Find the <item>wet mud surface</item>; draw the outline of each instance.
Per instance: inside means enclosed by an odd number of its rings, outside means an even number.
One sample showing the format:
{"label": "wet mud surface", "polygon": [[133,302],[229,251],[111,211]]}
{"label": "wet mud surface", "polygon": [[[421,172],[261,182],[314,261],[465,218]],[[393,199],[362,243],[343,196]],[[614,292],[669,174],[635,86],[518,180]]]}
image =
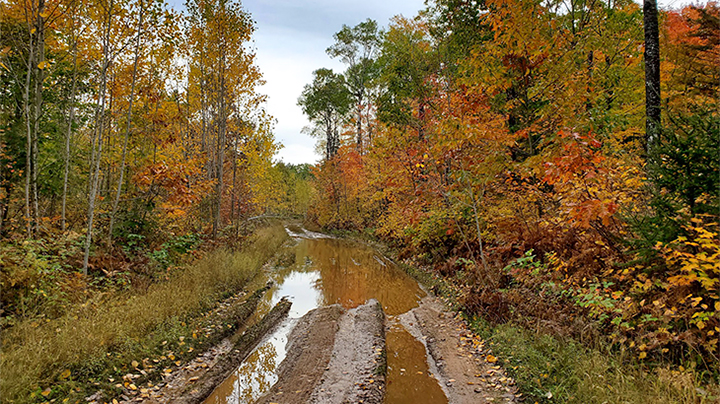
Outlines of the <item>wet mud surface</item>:
{"label": "wet mud surface", "polygon": [[[258,306],[258,310],[248,322],[255,323],[285,297],[293,304],[287,318],[271,331],[260,337],[242,363],[229,371],[229,376],[219,384],[218,378],[208,378],[211,368],[227,362],[224,358],[238,356],[237,343],[240,333],[219,343],[179,371],[145,390],[145,394],[131,398],[133,402],[203,402],[207,404],[254,403],[383,403],[404,404],[493,403],[516,402],[512,380],[506,377],[485,345],[468,330],[464,322],[453,313],[446,310],[439,300],[426,294],[415,281],[380,253],[364,244],[329,237],[297,228],[288,228],[293,240],[251,287],[259,288],[271,280],[274,284]],[[211,394],[203,401],[206,392],[196,393],[209,386],[215,387]]]}

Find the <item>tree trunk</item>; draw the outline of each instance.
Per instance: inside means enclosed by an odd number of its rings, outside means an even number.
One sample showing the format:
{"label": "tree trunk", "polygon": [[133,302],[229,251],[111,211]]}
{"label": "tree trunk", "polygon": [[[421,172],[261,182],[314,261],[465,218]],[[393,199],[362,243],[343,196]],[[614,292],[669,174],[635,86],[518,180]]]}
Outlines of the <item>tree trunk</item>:
{"label": "tree trunk", "polygon": [[140,7],[138,19],[138,29],[135,47],[134,62],[128,105],[125,133],[124,137],[121,161],[121,166],[119,176],[118,184],[111,214],[108,232],[108,240],[112,239],[113,228],[116,215],[123,186],[128,142],[132,120],[132,109],[137,76],[143,20],[144,6],[141,0],[139,7]]}
{"label": "tree trunk", "polygon": [[75,112],[75,102],[77,86],[77,38],[74,31],[74,19],[73,21],[73,74],[70,98],[70,108],[68,116],[65,141],[64,160],[63,192],[62,199],[62,210],[61,214],[62,218],[62,232],[66,231],[67,227],[66,211],[68,182],[70,162],[70,150],[72,131],[72,127],[74,122]]}
{"label": "tree trunk", "polygon": [[644,21],[645,49],[644,48],[645,71],[646,115],[646,125],[645,150],[648,156],[652,157],[652,152],[660,132],[661,118],[660,68],[659,35],[658,19],[657,0],[644,0],[644,5],[643,9]]}
{"label": "tree trunk", "polygon": [[[34,43],[33,34],[30,34],[29,40],[30,46],[29,46],[25,87],[23,95],[23,105],[26,127],[26,152],[25,177],[25,216],[27,237],[32,239],[32,231],[31,196],[32,160],[32,141],[33,137],[32,132],[33,127],[31,118],[29,97],[32,73],[36,66],[35,60]],[[32,28],[28,31],[32,32]]]}
{"label": "tree trunk", "polygon": [[479,221],[479,216],[477,208],[479,201],[476,200],[474,193],[472,189],[472,185],[468,184],[468,188],[470,193],[474,215],[474,219],[476,227],[478,244],[479,244],[479,250],[484,271],[486,276],[487,273],[487,265],[484,253],[481,233]]}
{"label": "tree trunk", "polygon": [[363,99],[362,95],[358,95],[357,114],[357,124],[356,126],[357,136],[356,140],[357,144],[357,149],[359,154],[362,154],[363,150],[362,126],[362,99]]}
{"label": "tree trunk", "polygon": [[35,75],[33,109],[33,119],[32,154],[32,163],[31,167],[32,175],[33,209],[33,231],[37,232],[39,224],[38,181],[38,138],[40,130],[40,122],[43,111],[43,84],[45,76],[45,67],[41,68],[40,64],[45,62],[45,30],[44,24],[45,0],[39,0],[36,27],[36,49],[37,55],[36,60],[37,64],[34,67]]}
{"label": "tree trunk", "polygon": [[95,201],[99,185],[100,169],[100,165],[102,153],[102,140],[105,121],[104,117],[105,113],[105,108],[107,80],[107,72],[109,68],[110,60],[110,36],[112,16],[114,1],[110,0],[107,15],[105,31],[103,41],[103,58],[100,82],[100,98],[96,107],[95,116],[95,124],[94,133],[92,141],[92,151],[89,200],[88,207],[88,220],[83,265],[83,274],[87,275],[88,271],[89,255],[92,239],[92,234],[95,209]]}
{"label": "tree trunk", "polygon": [[217,161],[216,170],[218,178],[216,192],[216,208],[214,213],[213,232],[213,238],[216,239],[221,226],[221,218],[222,196],[224,181],[224,151],[227,126],[226,98],[225,79],[225,56],[222,52],[220,58],[219,87],[218,101],[219,107],[217,146]]}

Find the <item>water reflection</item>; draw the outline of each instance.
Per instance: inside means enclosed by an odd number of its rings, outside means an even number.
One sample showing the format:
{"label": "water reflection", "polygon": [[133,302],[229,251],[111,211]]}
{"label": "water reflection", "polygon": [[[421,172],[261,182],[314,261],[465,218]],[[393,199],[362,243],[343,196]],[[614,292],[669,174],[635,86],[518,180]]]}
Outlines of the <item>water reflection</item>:
{"label": "water reflection", "polygon": [[[260,306],[258,315],[262,315],[284,296],[290,296],[293,304],[288,321],[281,327],[248,358],[235,373],[216,389],[205,402],[209,404],[244,403],[251,402],[267,391],[276,381],[275,369],[284,358],[288,334],[295,320],[301,317],[310,310],[320,306],[338,303],[347,308],[355,308],[373,297],[379,301],[388,315],[401,314],[417,306],[424,293],[415,282],[401,270],[367,246],[331,238],[302,239],[293,247],[294,259],[290,256],[285,262],[292,263],[286,267],[274,268],[265,278],[256,280],[259,286],[272,279],[275,285],[268,297]],[[426,353],[414,350],[411,354],[423,361]],[[402,349],[396,349],[400,356],[407,355]],[[390,334],[387,345],[390,349]],[[403,386],[398,379],[396,385]],[[427,401],[416,401],[415,404]]]}
{"label": "water reflection", "polygon": [[374,250],[364,246],[352,245],[343,240],[333,239],[324,239],[302,244],[299,248],[306,249],[303,253],[313,258],[313,268],[318,270],[320,274],[320,282],[325,305],[338,303],[347,308],[353,308],[365,303],[369,298],[376,298],[382,305],[387,315],[395,315],[403,313],[417,306],[419,298],[424,294],[415,281],[390,262],[385,263]]}
{"label": "water reflection", "polygon": [[440,404],[449,402],[436,379],[429,374],[425,348],[423,344],[415,338],[400,325],[393,325],[386,335],[388,373],[387,378],[387,388],[385,402],[395,404]]}

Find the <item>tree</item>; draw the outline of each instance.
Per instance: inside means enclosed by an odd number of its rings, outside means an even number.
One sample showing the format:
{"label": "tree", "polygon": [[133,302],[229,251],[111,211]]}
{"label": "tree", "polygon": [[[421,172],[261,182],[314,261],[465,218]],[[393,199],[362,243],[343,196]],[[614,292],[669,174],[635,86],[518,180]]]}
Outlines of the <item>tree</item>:
{"label": "tree", "polygon": [[660,51],[657,0],[644,0],[643,5],[643,15],[645,42],[644,55],[645,64],[646,124],[645,146],[647,154],[651,157],[661,129],[661,100],[660,77]]}
{"label": "tree", "polygon": [[[383,33],[378,30],[377,22],[370,19],[353,27],[344,25],[340,31],[334,34],[335,43],[325,51],[332,57],[338,58],[349,67],[344,74],[346,84],[355,104],[356,143],[358,151],[362,153],[363,147],[363,133],[362,124],[368,101],[367,94],[370,86],[377,74],[376,60],[380,51]],[[372,138],[369,127],[367,127],[368,137]]]}
{"label": "tree", "polygon": [[201,113],[203,124],[203,148],[209,148],[211,139],[214,144],[214,150],[208,150],[208,166],[211,177],[216,180],[215,199],[213,206],[213,236],[216,237],[222,225],[221,215],[222,205],[222,197],[225,187],[224,171],[226,150],[228,146],[228,135],[233,129],[230,125],[232,121],[239,122],[243,121],[232,117],[258,106],[263,98],[254,93],[255,86],[261,83],[260,73],[253,64],[255,55],[246,48],[245,44],[251,37],[254,27],[251,18],[243,9],[239,2],[220,0],[193,0],[188,2],[189,18],[190,25],[188,34],[190,47],[192,51],[190,66],[190,85],[193,92],[201,93]]}
{"label": "tree", "polygon": [[335,73],[330,69],[322,68],[313,72],[313,82],[305,86],[303,91],[298,100],[298,104],[315,126],[312,134],[317,134],[316,130],[321,132],[325,142],[325,159],[329,161],[335,156],[340,145],[339,128],[344,117],[349,110],[351,102],[351,95],[346,86],[344,76]]}
{"label": "tree", "polygon": [[432,42],[427,22],[418,17],[414,21],[401,17],[395,17],[385,37],[379,62],[382,70],[380,81],[382,88],[382,93],[379,98],[378,117],[381,121],[391,124],[403,126],[409,126],[416,130],[419,139],[424,138],[427,110],[431,108],[430,101],[433,95],[435,80],[440,72],[441,64],[437,51]]}
{"label": "tree", "polygon": [[126,125],[123,143],[122,152],[121,163],[118,182],[110,216],[110,222],[108,230],[108,238],[111,239],[116,215],[124,181],[128,143],[131,130],[132,120],[132,111],[138,72],[138,65],[140,60],[141,46],[141,41],[144,29],[143,24],[143,19],[145,11],[145,6],[143,0],[140,0],[138,6],[138,17],[133,62],[132,75],[128,100]]}

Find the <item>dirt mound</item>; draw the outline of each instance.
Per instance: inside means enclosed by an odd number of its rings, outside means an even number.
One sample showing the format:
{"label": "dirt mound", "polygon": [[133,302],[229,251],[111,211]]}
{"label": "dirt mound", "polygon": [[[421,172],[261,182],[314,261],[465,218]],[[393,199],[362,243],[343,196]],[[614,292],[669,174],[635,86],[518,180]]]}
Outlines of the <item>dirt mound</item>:
{"label": "dirt mound", "polygon": [[280,402],[288,404],[301,403],[382,403],[384,395],[384,363],[385,341],[384,335],[385,317],[381,306],[375,299],[357,308],[346,312],[339,304],[313,310],[303,317],[288,337],[287,356],[278,369],[278,381],[271,390],[257,401],[258,404]]}
{"label": "dirt mound", "polygon": [[312,396],[310,402],[321,404],[361,403],[382,403],[384,395],[385,367],[385,345],[384,314],[380,303],[373,299],[364,305],[349,311],[340,319],[340,328],[336,336],[332,357],[320,384]]}
{"label": "dirt mound", "polygon": [[399,316],[400,323],[416,338],[426,346],[431,373],[436,377],[451,404],[472,404],[492,402],[497,403],[516,403],[515,390],[512,380],[506,377],[501,367],[495,364],[496,359],[491,355],[482,342],[467,329],[467,325],[453,313],[446,311],[440,302],[435,297],[425,297],[419,307]]}

